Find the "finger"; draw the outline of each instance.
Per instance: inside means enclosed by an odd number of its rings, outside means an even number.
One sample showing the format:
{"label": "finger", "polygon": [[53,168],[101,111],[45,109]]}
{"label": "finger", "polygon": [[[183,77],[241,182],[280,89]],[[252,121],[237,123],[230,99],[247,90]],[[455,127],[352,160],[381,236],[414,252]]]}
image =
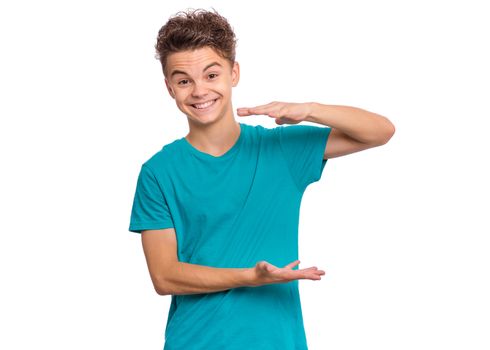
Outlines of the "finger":
{"label": "finger", "polygon": [[[265,115],[269,113],[271,111],[266,107],[252,107],[254,108],[249,108],[244,111],[245,115]],[[240,113],[239,111],[236,112]]]}
{"label": "finger", "polygon": [[325,271],[320,270],[316,271],[312,271],[305,275],[308,276],[305,278],[314,279],[321,279],[321,276],[325,275]]}
{"label": "finger", "polygon": [[240,116],[248,116],[253,114],[252,112],[251,114],[250,108],[238,108],[237,110],[237,114]]}
{"label": "finger", "polygon": [[270,104],[266,104],[268,105],[264,105],[252,107],[246,107],[238,108],[237,111],[238,114],[243,116],[248,115],[253,115],[251,114],[258,115],[267,114],[272,111],[275,107]]}
{"label": "finger", "polygon": [[300,260],[296,260],[290,263],[285,266],[284,267],[284,268],[288,268],[289,269],[294,267],[300,263]]}
{"label": "finger", "polygon": [[325,275],[325,272],[321,273],[317,271],[316,271],[309,274],[310,278],[319,280],[320,278],[321,280],[321,276]]}
{"label": "finger", "polygon": [[239,111],[248,111],[257,109],[261,109],[269,107],[274,103],[272,101],[272,103],[261,105],[256,106],[252,107],[242,107],[236,109]]}
{"label": "finger", "polygon": [[315,266],[307,268],[304,269],[299,270],[301,271],[306,271],[315,270],[319,269]]}
{"label": "finger", "polygon": [[255,107],[253,108],[241,108],[237,109],[237,112],[238,116],[260,115],[266,115],[271,112],[270,111],[270,110],[262,108],[260,109],[259,109]]}
{"label": "finger", "polygon": [[304,279],[316,279],[314,280],[320,279],[322,275],[325,275],[325,271],[321,270],[319,270],[315,267],[314,267],[298,271],[301,272],[303,280]]}

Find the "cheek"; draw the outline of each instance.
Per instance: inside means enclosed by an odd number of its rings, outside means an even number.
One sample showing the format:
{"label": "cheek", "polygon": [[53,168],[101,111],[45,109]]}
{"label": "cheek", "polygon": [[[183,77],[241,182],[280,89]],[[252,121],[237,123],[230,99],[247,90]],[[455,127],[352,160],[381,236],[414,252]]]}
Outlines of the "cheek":
{"label": "cheek", "polygon": [[186,95],[181,92],[176,92],[175,94],[174,92],[175,100],[180,103],[184,103],[185,99],[186,99]]}
{"label": "cheek", "polygon": [[228,81],[223,81],[219,86],[219,90],[221,93],[228,94],[231,92],[232,84],[231,80],[229,79],[226,80]]}

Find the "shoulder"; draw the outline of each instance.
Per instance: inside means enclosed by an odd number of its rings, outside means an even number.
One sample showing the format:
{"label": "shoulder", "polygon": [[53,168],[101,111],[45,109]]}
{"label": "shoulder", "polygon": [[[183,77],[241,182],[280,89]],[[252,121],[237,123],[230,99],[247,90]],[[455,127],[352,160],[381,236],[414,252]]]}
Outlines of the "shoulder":
{"label": "shoulder", "polygon": [[289,141],[293,142],[297,141],[306,142],[313,142],[319,138],[321,139],[328,135],[331,129],[330,127],[316,125],[300,124],[295,124],[293,125],[282,125],[276,128],[275,129],[277,136],[282,143],[285,141]]}
{"label": "shoulder", "polygon": [[179,159],[179,154],[181,151],[180,145],[182,141],[182,137],[166,144],[158,151],[153,154],[143,162],[142,166],[145,166],[149,168],[154,172],[160,172],[172,165]]}
{"label": "shoulder", "polygon": [[263,140],[266,140],[273,143],[282,143],[284,140],[289,139],[296,137],[308,137],[308,133],[311,132],[312,126],[306,125],[299,125],[280,125],[268,128],[268,127],[259,126],[257,130]]}
{"label": "shoulder", "polygon": [[319,127],[309,125],[301,124],[296,124],[292,125],[286,124],[288,125],[279,125],[272,127],[265,127],[261,125],[251,126],[253,128],[259,133],[263,135],[267,135],[276,136],[288,133],[304,133],[312,129],[318,128]]}
{"label": "shoulder", "polygon": [[248,132],[249,133],[254,136],[263,137],[271,137],[276,135],[279,128],[279,126],[275,127],[268,127],[261,125],[254,125],[246,124],[242,123],[245,127]]}

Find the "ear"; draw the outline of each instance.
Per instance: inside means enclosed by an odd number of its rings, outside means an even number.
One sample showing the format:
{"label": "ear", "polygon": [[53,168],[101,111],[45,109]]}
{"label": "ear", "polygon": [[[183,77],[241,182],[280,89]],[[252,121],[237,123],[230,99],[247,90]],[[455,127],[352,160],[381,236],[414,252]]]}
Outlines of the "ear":
{"label": "ear", "polygon": [[232,68],[232,87],[234,87],[238,84],[240,76],[240,70],[239,63],[236,61],[235,61]]}
{"label": "ear", "polygon": [[172,88],[169,83],[166,77],[165,79],[165,83],[168,91],[170,95],[173,99],[175,99],[175,95]]}

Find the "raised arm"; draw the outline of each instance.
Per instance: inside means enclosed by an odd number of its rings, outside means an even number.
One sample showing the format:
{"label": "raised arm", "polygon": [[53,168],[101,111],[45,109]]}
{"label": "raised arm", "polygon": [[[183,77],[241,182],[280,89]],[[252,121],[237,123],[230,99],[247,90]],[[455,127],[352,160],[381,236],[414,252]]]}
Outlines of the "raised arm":
{"label": "raised arm", "polygon": [[282,283],[297,279],[306,279],[319,280],[321,275],[326,273],[314,267],[301,270],[292,270],[300,261],[293,262],[282,268],[278,268],[265,261],[258,262],[254,268],[218,268],[182,262],[178,262],[176,236],[174,228],[155,230],[145,230],[141,232],[143,249],[152,281],[156,292],[160,295],[175,295],[205,293],[221,291],[244,286],[253,287],[273,283]]}

